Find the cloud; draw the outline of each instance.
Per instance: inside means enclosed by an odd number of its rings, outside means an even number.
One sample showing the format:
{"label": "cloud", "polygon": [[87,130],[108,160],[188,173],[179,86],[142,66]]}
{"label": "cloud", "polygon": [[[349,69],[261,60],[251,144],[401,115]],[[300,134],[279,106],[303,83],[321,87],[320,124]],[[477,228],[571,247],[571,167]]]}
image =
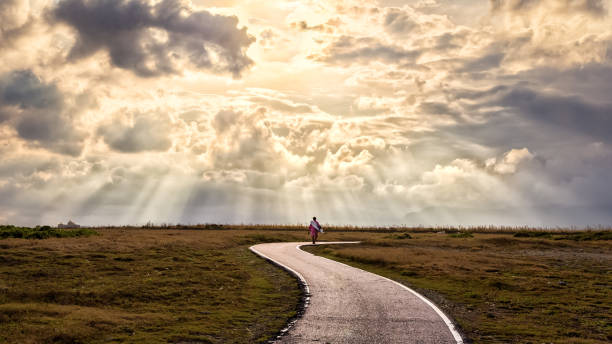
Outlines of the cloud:
{"label": "cloud", "polygon": [[[609,80],[612,79],[612,66],[608,63],[588,63],[576,67],[561,69],[548,66],[537,68],[533,68],[517,74],[512,77],[513,80],[522,81],[528,81],[533,84],[535,89],[554,89],[556,93],[570,95],[579,95],[584,101],[594,103],[604,103],[610,100],[609,96],[610,92],[610,85]],[[612,46],[609,51],[612,55]]]}
{"label": "cloud", "polygon": [[30,108],[44,108],[57,109],[62,107],[63,103],[63,98],[56,86],[43,83],[31,70],[21,70],[10,73],[2,78],[3,89],[2,96],[3,104],[17,106],[23,109]]}
{"label": "cloud", "polygon": [[[382,1],[295,2],[291,7],[274,2],[233,1],[213,6],[204,1],[172,0],[0,0],[0,58],[4,63],[0,78],[0,221],[35,224],[64,222],[70,218],[85,224],[164,222],[296,222],[313,213],[331,222],[361,224],[568,224],[611,223],[612,184],[607,182],[612,165],[610,81],[612,77],[612,34],[606,1],[553,0],[496,2],[500,6],[491,13],[488,2],[465,0]],[[231,81],[206,72],[242,75],[243,80]],[[108,65],[121,75],[108,74]]]}
{"label": "cloud", "polygon": [[294,179],[287,183],[287,189],[297,189],[310,190],[314,189],[320,192],[329,192],[332,194],[340,192],[356,192],[363,191],[366,182],[362,176],[354,174],[350,174],[348,175],[331,177],[327,175],[323,175],[305,176]]}
{"label": "cloud", "polygon": [[142,77],[149,77],[167,74],[181,74],[187,63],[199,69],[206,69],[218,72],[228,72],[238,78],[253,62],[246,54],[246,49],[255,39],[247,33],[245,27],[238,29],[238,18],[219,15],[215,15],[203,10],[195,11],[186,6],[179,0],[165,0],[154,3],[132,0],[65,0],[60,2],[53,11],[54,20],[67,24],[76,30],[77,40],[70,50],[69,59],[76,60],[87,57],[101,50],[107,51],[114,66],[129,70]]}
{"label": "cloud", "polygon": [[338,18],[333,18],[324,23],[316,25],[310,25],[305,21],[291,22],[290,27],[303,31],[319,31],[329,33],[333,33],[336,29],[336,28],[342,24],[341,20]]}
{"label": "cloud", "polygon": [[451,108],[447,102],[431,102],[427,101],[425,102],[421,102],[418,108],[420,113],[435,115],[448,115],[453,117],[457,117],[461,115],[461,113],[455,109]]}
{"label": "cloud", "polygon": [[589,136],[597,140],[612,142],[610,134],[612,127],[612,103],[604,103],[600,104],[587,102],[578,96],[553,95],[535,91],[527,88],[516,87],[505,93],[496,101],[492,101],[490,105],[500,105],[524,118],[538,122],[545,125],[551,125],[563,130]]}
{"label": "cloud", "polygon": [[406,9],[392,8],[387,11],[384,17],[384,25],[385,29],[394,34],[402,35],[406,35],[419,26],[417,22],[414,18],[416,15],[414,11],[406,11]]}
{"label": "cloud", "polygon": [[446,165],[438,164],[431,170],[423,172],[418,180],[410,184],[406,184],[391,182],[377,185],[374,192],[382,196],[397,195],[410,201],[413,208],[422,209],[432,205],[443,207],[460,208],[470,208],[479,206],[485,203],[499,205],[507,204],[512,202],[505,193],[503,197],[499,195],[505,186],[497,177],[490,174],[475,161],[461,158],[454,160]]}
{"label": "cloud", "polygon": [[341,65],[356,63],[367,64],[374,61],[379,61],[392,64],[413,64],[422,52],[415,50],[409,50],[397,45],[381,43],[378,39],[371,37],[355,37],[344,35],[339,38],[325,47],[321,54],[310,56],[316,60],[334,64],[343,64]]}
{"label": "cloud", "polygon": [[499,67],[501,63],[505,56],[505,53],[492,53],[487,55],[466,61],[462,67],[457,70],[459,72],[470,72],[470,73],[487,71],[488,70]]}
{"label": "cloud", "polygon": [[283,187],[285,183],[285,176],[275,173],[270,173],[251,170],[215,170],[213,171],[207,171],[202,175],[202,180],[206,182],[234,184],[253,188],[277,190]]}
{"label": "cloud", "polygon": [[523,13],[537,9],[538,7],[545,8],[549,11],[573,15],[577,13],[582,13],[597,17],[601,17],[607,15],[607,9],[602,0],[491,0],[491,8],[492,12],[506,11],[511,12]]}
{"label": "cloud", "polygon": [[31,2],[19,0],[4,0],[0,2],[0,47],[10,42],[26,33],[31,28],[33,21],[30,12]]}
{"label": "cloud", "polygon": [[495,158],[488,159],[485,163],[486,167],[499,174],[512,174],[517,171],[517,167],[522,161],[527,160],[533,159],[533,156],[526,147],[521,149],[512,149],[506,153],[501,161],[499,161]]}
{"label": "cloud", "polygon": [[274,134],[273,126],[266,116],[266,109],[258,108],[253,111],[246,112],[226,109],[218,112],[213,121],[212,125],[215,130],[214,137],[207,152],[212,166],[217,169],[228,170],[234,169],[267,172],[279,171],[279,167],[287,173],[292,170],[304,168],[308,158],[290,152],[280,138]]}
{"label": "cloud", "polygon": [[160,115],[156,116],[148,114],[134,114],[132,124],[115,121],[109,124],[103,125],[99,127],[97,132],[110,147],[117,151],[125,153],[134,153],[146,151],[166,151],[171,147],[172,143],[168,136],[169,126],[169,121],[167,115]]}
{"label": "cloud", "polygon": [[45,148],[55,152],[76,156],[81,153],[83,146],[82,140],[84,136],[80,131],[74,128],[65,103],[64,97],[55,84],[48,84],[43,82],[30,70],[19,70],[7,74],[0,77],[0,111],[1,117],[16,129],[18,136],[36,147]]}
{"label": "cloud", "polygon": [[272,97],[260,96],[252,97],[251,96],[250,100],[279,111],[287,113],[294,113],[298,114],[303,113],[309,113],[313,112],[312,107],[306,104],[295,103],[289,100],[281,99],[277,99]]}
{"label": "cloud", "polygon": [[232,110],[226,110],[222,110],[217,113],[214,118],[213,122],[213,126],[218,133],[223,133],[236,123],[241,114]]}
{"label": "cloud", "polygon": [[323,173],[330,176],[345,175],[358,172],[369,164],[375,158],[369,150],[357,148],[357,153],[355,147],[350,144],[343,145],[334,152],[328,151],[324,161],[320,168]]}
{"label": "cloud", "polygon": [[519,171],[528,170],[528,166],[523,166],[524,162],[534,158],[527,148],[521,149],[512,149],[503,154],[502,159],[490,158],[483,161],[477,159],[457,158],[446,164],[437,164],[429,170],[425,170],[415,179],[407,181],[388,180],[375,186],[374,192],[382,196],[396,195],[410,201],[412,209],[421,210],[433,206],[461,209],[465,208],[523,206],[520,202],[522,194],[532,192],[525,187],[529,182],[528,178],[523,185]]}

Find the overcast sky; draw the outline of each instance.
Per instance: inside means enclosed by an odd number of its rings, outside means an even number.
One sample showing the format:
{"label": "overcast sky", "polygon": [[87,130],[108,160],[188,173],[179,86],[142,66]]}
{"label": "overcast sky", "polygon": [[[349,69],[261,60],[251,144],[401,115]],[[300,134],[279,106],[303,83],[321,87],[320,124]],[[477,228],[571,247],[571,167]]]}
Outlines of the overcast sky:
{"label": "overcast sky", "polygon": [[386,0],[282,1],[238,0],[2,0],[0,8],[0,222],[27,225],[63,223],[69,219],[85,225],[161,223],[305,223],[315,215],[324,223],[363,225],[500,225],[573,226],[612,225],[612,2],[607,0]]}

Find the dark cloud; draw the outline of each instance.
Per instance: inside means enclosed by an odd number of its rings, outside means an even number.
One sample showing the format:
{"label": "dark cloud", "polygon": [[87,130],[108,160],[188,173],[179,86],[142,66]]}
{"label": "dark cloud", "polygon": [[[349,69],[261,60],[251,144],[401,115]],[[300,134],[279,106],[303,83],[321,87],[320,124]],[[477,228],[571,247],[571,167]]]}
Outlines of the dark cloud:
{"label": "dark cloud", "polygon": [[407,34],[419,25],[404,11],[398,8],[390,8],[387,12],[384,18],[384,25],[385,29],[391,33],[399,35],[403,35]]}
{"label": "dark cloud", "polygon": [[324,55],[315,57],[315,59],[325,62],[337,64],[366,63],[374,61],[381,61],[386,63],[399,64],[412,64],[419,57],[421,53],[415,50],[408,50],[399,46],[383,44],[374,38],[368,37],[363,37],[357,38],[349,36],[342,36],[323,50]]}
{"label": "dark cloud", "polygon": [[[461,131],[474,140],[489,146],[504,145],[508,143],[517,144],[536,144],[541,147],[545,147],[556,142],[561,137],[565,140],[588,138],[592,141],[612,142],[612,103],[608,100],[595,102],[582,95],[569,95],[558,89],[555,93],[538,91],[538,85],[535,80],[529,83],[524,82],[513,85],[499,85],[483,91],[453,91],[450,99],[462,103],[465,116],[473,118],[480,117],[481,124],[462,126],[451,131]],[[551,81],[545,85],[550,90],[559,85]],[[535,76],[541,75],[534,71]]]}
{"label": "dark cloud", "polygon": [[424,114],[441,115],[459,116],[461,114],[456,110],[454,110],[449,107],[447,103],[437,102],[424,102],[419,105],[419,111]]}
{"label": "dark cloud", "polygon": [[193,11],[178,0],[164,0],[155,4],[134,0],[65,0],[60,2],[53,11],[54,19],[74,27],[78,34],[77,41],[70,51],[69,58],[74,60],[87,57],[100,50],[108,50],[112,63],[117,67],[130,70],[140,76],[147,77],[169,74],[177,74],[181,72],[180,62],[187,61],[198,68],[231,73],[237,77],[254,62],[246,55],[246,49],[254,40],[244,28],[238,29],[238,18],[212,14],[206,11]]}
{"label": "dark cloud", "polygon": [[533,89],[542,88],[553,89],[562,94],[577,95],[589,102],[598,103],[604,103],[610,100],[610,81],[612,78],[612,65],[596,63],[590,63],[566,69],[562,69],[550,67],[541,67],[527,70],[512,77],[512,80],[527,81],[538,86],[532,86]]}
{"label": "dark cloud", "polygon": [[56,109],[61,108],[63,104],[63,98],[56,86],[42,83],[32,71],[28,70],[15,71],[3,77],[2,82],[3,87],[2,98],[3,104],[17,106],[23,109],[27,108]]}
{"label": "dark cloud", "polygon": [[146,151],[165,151],[169,149],[172,143],[168,136],[169,122],[167,116],[155,117],[142,114],[138,114],[134,116],[133,124],[126,124],[115,122],[101,126],[98,130],[98,135],[102,136],[103,140],[113,149],[125,153],[132,153]]}
{"label": "dark cloud", "polygon": [[43,83],[31,70],[12,71],[0,78],[0,117],[15,127],[19,136],[33,144],[59,153],[78,156],[82,150],[82,134],[73,128],[71,119],[68,115],[63,96],[55,85]]}
{"label": "dark cloud", "polygon": [[[569,15],[573,15],[577,13],[582,13],[597,17],[601,17],[607,15],[607,8],[602,0],[554,0],[559,10]],[[490,0],[492,12],[506,11],[515,12],[522,12],[529,11],[542,5],[547,6],[546,1],[538,0]]]}
{"label": "dark cloud", "polygon": [[436,37],[435,41],[435,45],[433,50],[441,52],[446,52],[452,50],[461,48],[467,41],[468,33],[467,31],[462,31],[454,33],[447,32]]}
{"label": "dark cloud", "polygon": [[[537,206],[561,209],[565,206],[573,221],[558,217],[559,223],[603,223],[601,215],[588,213],[594,209],[609,210],[612,203],[612,189],[608,182],[612,161],[612,103],[609,96],[612,66],[593,63],[567,69],[540,67],[509,75],[498,75],[497,80],[492,81],[495,86],[485,90],[449,90],[449,100],[456,104],[461,104],[463,115],[466,119],[437,132],[436,144],[463,142],[499,152],[518,147],[525,147],[536,156],[530,166],[524,166],[519,174],[525,183],[512,189],[521,190],[522,196]],[[538,209],[537,214],[544,216],[545,211]],[[545,219],[546,223],[556,223],[550,219]],[[531,185],[540,185],[534,189]]]}
{"label": "dark cloud", "polygon": [[612,107],[612,103],[597,104],[587,102],[576,96],[566,96],[550,95],[524,88],[516,88],[502,95],[498,102],[491,104],[503,106],[526,118],[536,121],[550,124],[566,130],[573,131],[601,140],[612,142]]}
{"label": "dark cloud", "polygon": [[541,0],[490,0],[491,6],[492,11],[499,11],[508,8],[514,11],[524,10],[534,6],[538,4]]}
{"label": "dark cloud", "polygon": [[501,63],[505,56],[505,53],[493,53],[487,55],[470,60],[466,61],[462,67],[458,69],[458,72],[481,72],[489,70],[495,68],[499,67]]}

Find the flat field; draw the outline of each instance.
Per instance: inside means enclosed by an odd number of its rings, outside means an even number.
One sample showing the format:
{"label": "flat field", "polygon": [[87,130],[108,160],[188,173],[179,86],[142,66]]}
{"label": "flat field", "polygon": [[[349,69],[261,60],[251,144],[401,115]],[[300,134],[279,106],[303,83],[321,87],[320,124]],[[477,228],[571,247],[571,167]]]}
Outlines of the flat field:
{"label": "flat field", "polygon": [[[301,295],[297,282],[285,272],[252,254],[247,248],[256,243],[280,241],[304,241],[308,239],[306,229],[295,226],[201,226],[198,230],[118,228],[95,230],[100,234],[86,237],[0,240],[0,342],[15,343],[243,343],[264,342],[273,337],[296,312]],[[307,247],[307,250],[389,277],[416,289],[437,303],[461,328],[469,342],[480,343],[609,343],[612,338],[612,232],[550,233],[527,231],[518,233],[480,233],[431,230],[374,229],[346,228],[329,228],[321,240],[363,241],[359,245]]]}
{"label": "flat field", "polygon": [[612,343],[612,251],[611,232],[586,232],[574,234],[551,234],[527,231],[514,234],[460,232],[456,233],[406,233],[371,236],[360,245],[348,245],[305,247],[307,251],[334,259],[391,278],[417,290],[435,302],[459,325],[469,342],[482,343]]}
{"label": "flat field", "polygon": [[110,342],[143,343],[240,343],[264,342],[274,336],[295,313],[301,292],[294,278],[251,253],[247,248],[254,243],[270,240],[299,240],[299,233],[271,232],[261,235],[251,231],[101,229],[98,236],[71,238],[52,238],[41,240],[11,239],[0,240],[0,343],[106,343]]}

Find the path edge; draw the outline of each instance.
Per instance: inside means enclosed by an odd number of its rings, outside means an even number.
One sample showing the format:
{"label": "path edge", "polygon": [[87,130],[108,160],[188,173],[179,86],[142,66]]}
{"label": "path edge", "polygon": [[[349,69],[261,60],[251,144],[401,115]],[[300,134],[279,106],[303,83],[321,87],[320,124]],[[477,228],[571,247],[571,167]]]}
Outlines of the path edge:
{"label": "path edge", "polygon": [[275,343],[288,333],[298,320],[302,318],[310,302],[310,291],[307,282],[301,274],[293,269],[271,258],[255,249],[256,244],[249,247],[249,250],[258,256],[264,259],[268,262],[283,269],[296,279],[301,290],[301,297],[298,305],[297,306],[296,315],[288,319],[286,325],[276,334],[274,338],[267,341],[267,343]]}
{"label": "path edge", "polygon": [[[403,284],[391,279],[350,265],[334,260],[324,257],[316,255],[301,249],[302,246],[317,246],[310,244],[307,243],[303,244],[298,244],[295,248],[301,251],[318,257],[338,263],[346,266],[352,268],[372,274],[373,274],[391,282],[410,292],[416,296],[432,308],[440,317],[444,321],[451,333],[457,344],[463,344],[465,343],[455,324],[451,321],[449,317],[431,301],[427,298],[409,287]],[[324,241],[319,244],[326,244]]]}

